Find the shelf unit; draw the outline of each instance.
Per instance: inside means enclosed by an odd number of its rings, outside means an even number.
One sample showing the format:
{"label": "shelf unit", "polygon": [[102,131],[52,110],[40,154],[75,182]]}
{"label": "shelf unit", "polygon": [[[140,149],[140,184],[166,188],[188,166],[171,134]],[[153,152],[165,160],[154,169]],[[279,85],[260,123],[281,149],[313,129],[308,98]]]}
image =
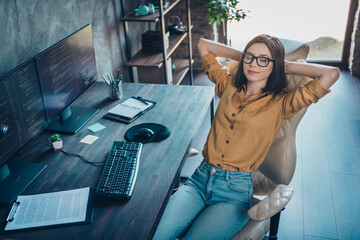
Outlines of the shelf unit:
{"label": "shelf unit", "polygon": [[[192,57],[191,34],[192,24],[191,26],[190,4],[190,0],[170,0],[167,8],[163,9],[163,0],[159,0],[159,8],[155,8],[155,13],[144,16],[135,16],[134,12],[131,12],[125,15],[123,0],[121,0],[122,14],[123,17],[119,19],[124,23],[124,29],[127,51],[126,51],[128,60],[126,64],[130,69],[130,73],[133,82],[134,75],[132,71],[132,67],[138,67],[144,69],[149,68],[162,69],[164,78],[164,83],[169,84],[171,83],[168,78],[170,66],[168,60],[181,43],[186,37],[188,40],[188,59],[170,59],[175,66],[176,70],[172,73],[172,84],[180,84],[184,77],[189,71],[190,80],[190,84],[193,85],[193,66],[192,68],[193,61]],[[151,52],[143,51],[142,49],[133,56],[131,56],[131,48],[129,38],[129,33],[128,22],[132,22],[155,23],[159,22],[160,24],[162,39],[162,44],[164,51],[160,52]],[[169,41],[169,47],[165,49],[165,34],[166,32],[164,20],[164,16],[181,1],[186,1],[187,23],[186,25],[187,31],[181,34],[170,34]]]}

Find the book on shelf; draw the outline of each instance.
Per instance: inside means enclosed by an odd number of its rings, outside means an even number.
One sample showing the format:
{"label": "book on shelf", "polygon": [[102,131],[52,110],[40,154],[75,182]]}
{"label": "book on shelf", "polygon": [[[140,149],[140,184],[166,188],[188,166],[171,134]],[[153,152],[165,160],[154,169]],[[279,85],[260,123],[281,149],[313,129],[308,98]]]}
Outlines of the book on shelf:
{"label": "book on shelf", "polygon": [[[144,46],[144,44],[149,45],[153,44],[157,45],[161,45],[162,47],[162,41],[160,40],[150,40],[142,39],[141,42]],[[165,45],[169,46],[167,45],[169,45],[169,41],[167,41],[169,40],[165,41]]]}
{"label": "book on shelf", "polygon": [[[154,31],[150,30],[142,34],[142,39],[161,40],[162,39],[162,35],[161,31]],[[170,32],[166,32],[165,34],[165,38],[168,39],[170,35]]]}
{"label": "book on shelf", "polygon": [[[142,49],[145,51],[151,51],[162,52],[163,50],[163,48],[162,43],[143,43],[142,45]],[[169,44],[166,44],[165,47],[166,50],[169,46]]]}

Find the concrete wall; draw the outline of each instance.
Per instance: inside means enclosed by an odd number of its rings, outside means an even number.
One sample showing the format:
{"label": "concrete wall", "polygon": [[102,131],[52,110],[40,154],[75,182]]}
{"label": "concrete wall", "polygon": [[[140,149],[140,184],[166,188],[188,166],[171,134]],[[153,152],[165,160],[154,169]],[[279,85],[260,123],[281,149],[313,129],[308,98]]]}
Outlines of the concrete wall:
{"label": "concrete wall", "polygon": [[351,46],[349,64],[349,68],[353,76],[360,77],[360,0],[359,0],[358,7],[358,8],[355,15],[353,33],[352,32]]}
{"label": "concrete wall", "polygon": [[[119,20],[121,16],[121,7],[120,0],[8,0],[0,0],[0,77],[22,63],[33,57],[47,48],[89,23],[92,23],[93,36],[97,66],[99,76],[105,73],[111,73],[115,74],[119,67],[126,81],[129,70],[124,65],[127,59],[125,49],[125,39],[123,25]],[[137,51],[140,46],[139,37],[143,29],[147,27],[145,24],[131,24],[131,33],[130,38],[133,47],[132,52]],[[130,11],[140,4],[141,0],[133,1],[124,0],[124,7],[126,12]]]}

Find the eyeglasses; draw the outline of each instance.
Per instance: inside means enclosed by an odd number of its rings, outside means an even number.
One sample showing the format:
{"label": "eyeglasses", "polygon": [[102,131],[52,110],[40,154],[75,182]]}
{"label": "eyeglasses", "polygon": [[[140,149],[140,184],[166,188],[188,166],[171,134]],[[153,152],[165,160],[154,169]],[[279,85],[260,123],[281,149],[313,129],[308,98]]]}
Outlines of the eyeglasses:
{"label": "eyeglasses", "polygon": [[266,67],[268,66],[270,61],[274,61],[273,59],[266,57],[256,57],[252,55],[245,52],[244,51],[242,58],[244,63],[249,64],[251,64],[255,58],[257,63],[260,67]]}

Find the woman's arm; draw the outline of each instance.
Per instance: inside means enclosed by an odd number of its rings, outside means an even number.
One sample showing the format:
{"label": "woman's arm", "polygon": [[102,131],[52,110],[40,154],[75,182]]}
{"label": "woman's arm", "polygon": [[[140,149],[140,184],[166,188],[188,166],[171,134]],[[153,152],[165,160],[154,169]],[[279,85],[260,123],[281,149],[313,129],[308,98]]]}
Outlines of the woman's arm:
{"label": "woman's arm", "polygon": [[242,52],[223,44],[209,40],[202,38],[201,37],[198,43],[198,49],[200,53],[201,57],[202,57],[209,53],[210,52],[214,54],[218,57],[222,57],[227,58],[238,61],[240,61],[242,56]]}
{"label": "woman's arm", "polygon": [[340,75],[340,71],[339,68],[317,64],[306,63],[296,62],[285,61],[285,72],[287,73],[291,73],[301,75],[312,78],[319,78],[320,81],[325,88],[328,89],[337,81]]}

